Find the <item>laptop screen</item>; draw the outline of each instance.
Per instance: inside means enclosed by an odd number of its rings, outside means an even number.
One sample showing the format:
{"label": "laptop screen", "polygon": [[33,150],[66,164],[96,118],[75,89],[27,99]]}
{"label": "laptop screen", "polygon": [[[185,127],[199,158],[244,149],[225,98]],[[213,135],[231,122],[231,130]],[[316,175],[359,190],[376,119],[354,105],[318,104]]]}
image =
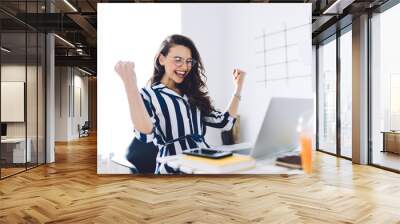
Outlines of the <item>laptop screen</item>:
{"label": "laptop screen", "polygon": [[1,136],[7,136],[7,124],[5,123],[1,123]]}
{"label": "laptop screen", "polygon": [[297,148],[299,143],[299,137],[300,135],[299,128],[305,128],[309,122],[313,115],[313,99],[290,98],[274,97],[271,99],[260,130],[257,137],[255,146],[251,152],[251,155],[256,158],[278,155],[280,153],[290,151]]}

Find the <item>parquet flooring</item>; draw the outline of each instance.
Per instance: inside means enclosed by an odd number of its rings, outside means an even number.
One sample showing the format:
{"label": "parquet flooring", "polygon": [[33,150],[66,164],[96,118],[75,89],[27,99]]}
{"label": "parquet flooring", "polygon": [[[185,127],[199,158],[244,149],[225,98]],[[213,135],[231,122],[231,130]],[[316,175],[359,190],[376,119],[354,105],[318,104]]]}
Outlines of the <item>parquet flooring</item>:
{"label": "parquet flooring", "polygon": [[25,170],[25,166],[24,168],[3,168],[5,167],[1,168],[1,173],[2,177],[6,177],[11,175]]}
{"label": "parquet flooring", "polygon": [[[37,166],[36,163],[27,163],[27,167],[26,169],[25,164],[20,164],[16,165],[12,164],[7,164],[6,166],[1,168],[1,178],[3,178],[17,173],[25,171],[27,169],[31,169]],[[14,166],[16,167],[13,167]]]}
{"label": "parquet flooring", "polygon": [[0,223],[373,223],[400,223],[400,175],[372,167],[355,165],[348,161],[321,153],[315,153],[314,173],[310,175],[284,176],[275,175],[229,176],[165,176],[161,177],[120,175],[96,175],[96,137],[91,136],[78,141],[56,145],[56,163],[42,166],[0,181]]}

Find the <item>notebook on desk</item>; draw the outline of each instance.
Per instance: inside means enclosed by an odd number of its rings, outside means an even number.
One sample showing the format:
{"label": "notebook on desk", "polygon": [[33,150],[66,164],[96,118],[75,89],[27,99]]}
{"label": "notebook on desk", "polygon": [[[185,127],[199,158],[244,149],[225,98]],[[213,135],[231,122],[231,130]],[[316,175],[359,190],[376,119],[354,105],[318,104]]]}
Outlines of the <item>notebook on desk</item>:
{"label": "notebook on desk", "polygon": [[193,156],[185,155],[182,157],[183,163],[191,164],[189,165],[193,170],[197,170],[206,173],[215,173],[219,174],[224,173],[230,173],[251,168],[255,166],[256,162],[252,157],[238,154],[234,154],[234,155],[227,157],[219,159],[215,159],[205,158]]}

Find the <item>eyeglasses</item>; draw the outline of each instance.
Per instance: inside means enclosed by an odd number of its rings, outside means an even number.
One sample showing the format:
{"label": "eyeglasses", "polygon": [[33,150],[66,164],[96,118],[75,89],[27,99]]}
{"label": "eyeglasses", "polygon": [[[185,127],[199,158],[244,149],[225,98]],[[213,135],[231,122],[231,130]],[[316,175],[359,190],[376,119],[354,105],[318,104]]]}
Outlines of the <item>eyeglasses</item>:
{"label": "eyeglasses", "polygon": [[172,57],[174,64],[179,67],[181,66],[185,63],[189,67],[193,67],[198,62],[194,59],[188,59],[185,61],[184,58],[177,56],[173,56],[175,57]]}

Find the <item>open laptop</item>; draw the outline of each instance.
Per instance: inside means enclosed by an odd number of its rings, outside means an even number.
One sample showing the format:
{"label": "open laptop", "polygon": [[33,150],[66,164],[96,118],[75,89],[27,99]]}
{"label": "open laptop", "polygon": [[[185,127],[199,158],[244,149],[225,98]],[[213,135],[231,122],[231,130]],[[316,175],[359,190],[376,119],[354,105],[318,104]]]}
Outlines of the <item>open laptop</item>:
{"label": "open laptop", "polygon": [[299,144],[300,131],[306,127],[313,114],[314,109],[313,99],[289,98],[284,98],[276,97],[271,99],[269,106],[264,117],[262,125],[256,139],[255,144],[245,143],[212,147],[214,149],[224,151],[234,151],[241,154],[247,154],[257,159],[261,159],[278,156],[278,155],[292,151],[298,148]]}

